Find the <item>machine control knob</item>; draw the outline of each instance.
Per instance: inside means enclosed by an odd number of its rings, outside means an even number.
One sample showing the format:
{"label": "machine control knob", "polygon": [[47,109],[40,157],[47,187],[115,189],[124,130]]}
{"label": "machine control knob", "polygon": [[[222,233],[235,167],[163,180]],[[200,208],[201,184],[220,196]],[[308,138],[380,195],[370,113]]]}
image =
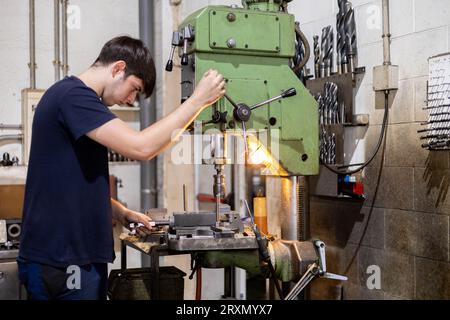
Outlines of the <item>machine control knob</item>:
{"label": "machine control knob", "polygon": [[234,22],[236,19],[236,15],[233,13],[228,13],[227,18],[228,21],[230,22]]}
{"label": "machine control knob", "polygon": [[226,45],[227,43],[228,48],[235,48],[236,46],[236,40],[234,38],[230,38],[229,40],[228,38]]}
{"label": "machine control knob", "polygon": [[249,107],[245,104],[241,103],[239,103],[237,108],[235,108],[233,113],[234,117],[237,121],[241,121],[246,122],[250,119],[251,115],[251,111]]}

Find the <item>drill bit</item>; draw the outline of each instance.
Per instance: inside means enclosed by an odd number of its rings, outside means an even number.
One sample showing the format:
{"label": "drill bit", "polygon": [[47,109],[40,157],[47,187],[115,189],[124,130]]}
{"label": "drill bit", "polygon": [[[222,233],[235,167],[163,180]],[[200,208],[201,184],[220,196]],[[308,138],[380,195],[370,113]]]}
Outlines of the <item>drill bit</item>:
{"label": "drill bit", "polygon": [[323,28],[322,31],[321,41],[320,54],[319,65],[320,63],[320,76],[321,78],[325,77],[325,71],[326,67],[325,63],[326,45],[327,38],[326,37],[326,28]]}
{"label": "drill bit", "polygon": [[335,133],[332,133],[331,140],[331,159],[330,164],[336,164],[336,137]]}
{"label": "drill bit", "polygon": [[319,121],[320,125],[323,125],[324,123],[324,117],[323,100],[322,95],[318,94],[315,98],[318,103],[319,109]]}
{"label": "drill bit", "polygon": [[345,9],[346,9],[344,18],[345,36],[347,52],[346,51],[347,56],[347,60],[349,65],[349,72],[355,72],[355,58],[357,54],[356,28],[355,18],[354,11],[350,2],[345,3]]}
{"label": "drill bit", "polygon": [[333,30],[331,26],[328,26],[322,29],[322,37],[321,46],[323,61],[325,70],[325,77],[329,77],[331,75],[331,71],[333,62]]}
{"label": "drill bit", "polygon": [[316,78],[320,78],[320,53],[319,40],[319,36],[315,35],[313,38],[314,44],[314,59],[315,65],[314,63],[315,69],[315,76]]}
{"label": "drill bit", "polygon": [[330,83],[327,83],[328,88],[328,92],[330,104],[330,123],[332,124],[336,124],[339,122],[338,111],[339,107],[337,97],[338,99],[338,88],[336,84],[332,82],[328,82]]}
{"label": "drill bit", "polygon": [[327,42],[328,47],[327,58],[329,66],[328,73],[328,74],[330,77],[334,70],[334,34],[333,29],[330,25],[329,28],[329,30]]}
{"label": "drill bit", "polygon": [[345,43],[345,31],[344,18],[345,4],[348,0],[338,0],[338,3],[339,11],[336,17],[337,18],[336,25],[336,33],[337,37],[336,48],[336,52],[337,62],[336,60],[338,74],[342,74],[343,73],[342,66],[342,55],[345,48],[344,49]]}

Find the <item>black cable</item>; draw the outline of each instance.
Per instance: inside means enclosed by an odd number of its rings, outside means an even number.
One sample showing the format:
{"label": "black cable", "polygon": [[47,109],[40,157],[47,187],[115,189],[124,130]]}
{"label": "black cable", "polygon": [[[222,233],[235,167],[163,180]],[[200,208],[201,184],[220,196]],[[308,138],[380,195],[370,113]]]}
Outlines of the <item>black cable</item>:
{"label": "black cable", "polygon": [[[352,170],[348,171],[339,170],[332,167],[325,163],[322,163],[326,168],[336,174],[341,175],[351,175],[361,171],[371,163],[374,159],[378,153],[382,144],[386,131],[388,125],[389,113],[389,91],[385,91],[385,107],[382,127],[379,139],[375,151],[369,160],[365,162],[357,169]],[[342,166],[342,168],[356,166],[354,165]]]}
{"label": "black cable", "polygon": [[303,67],[305,66],[308,61],[310,57],[311,51],[309,43],[306,37],[300,29],[299,24],[296,24],[295,27],[296,36],[303,45],[305,49],[303,60],[302,60],[295,66],[293,68],[294,73],[298,74]]}
{"label": "black cable", "polygon": [[[301,74],[300,73],[302,68],[306,65],[309,60],[311,53],[311,49],[308,40],[304,34],[301,30],[298,22],[295,22],[295,28],[296,38],[298,43],[296,46],[296,51],[294,59],[294,65],[292,68],[293,72],[297,75]],[[288,14],[287,6],[287,2],[284,0],[281,4],[281,11]],[[303,42],[304,54],[303,59],[300,60],[298,57],[300,56],[300,49]]]}
{"label": "black cable", "polygon": [[357,257],[362,245],[364,239],[367,233],[369,226],[373,213],[375,206],[375,202],[377,199],[380,184],[383,171],[384,163],[384,158],[386,150],[386,144],[387,139],[385,139],[383,145],[381,161],[374,192],[372,201],[368,215],[367,220],[356,248],[343,274],[347,276],[354,262]]}

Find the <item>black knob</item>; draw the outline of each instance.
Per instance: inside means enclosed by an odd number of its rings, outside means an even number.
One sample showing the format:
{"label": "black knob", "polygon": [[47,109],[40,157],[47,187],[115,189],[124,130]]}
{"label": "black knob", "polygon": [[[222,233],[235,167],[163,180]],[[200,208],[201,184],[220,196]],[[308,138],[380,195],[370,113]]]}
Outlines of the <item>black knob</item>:
{"label": "black knob", "polygon": [[295,88],[291,88],[285,91],[281,94],[282,98],[286,98],[288,97],[295,96],[297,93]]}
{"label": "black knob", "polygon": [[235,108],[233,114],[235,119],[240,122],[242,121],[246,122],[250,119],[251,115],[251,109],[246,105],[242,103],[237,104],[238,108]]}
{"label": "black knob", "polygon": [[183,54],[181,60],[181,65],[188,65],[189,59],[188,61],[188,56],[187,54]]}
{"label": "black knob", "polygon": [[169,60],[166,65],[166,66],[165,70],[169,72],[171,72],[173,69],[173,60]]}

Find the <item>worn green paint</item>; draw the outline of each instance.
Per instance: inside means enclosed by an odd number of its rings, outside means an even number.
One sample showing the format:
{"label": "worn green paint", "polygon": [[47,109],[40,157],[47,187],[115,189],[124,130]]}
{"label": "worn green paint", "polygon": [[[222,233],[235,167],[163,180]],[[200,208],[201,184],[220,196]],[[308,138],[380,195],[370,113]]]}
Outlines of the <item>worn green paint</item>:
{"label": "worn green paint", "polygon": [[262,274],[263,269],[261,268],[258,250],[233,250],[231,251],[208,251],[201,254],[201,266],[204,268],[216,268],[237,267],[246,270],[249,274],[249,276],[253,276]]}
{"label": "worn green paint", "polygon": [[[209,6],[192,14],[181,24],[180,28],[189,24],[193,26],[195,31],[195,41],[190,45],[189,52],[195,60],[195,79],[197,83],[208,69],[216,69],[228,80],[227,93],[237,102],[252,105],[277,95],[288,88],[295,87],[297,91],[297,96],[277,101],[254,111],[250,120],[246,125],[247,129],[267,129],[269,133],[267,148],[272,151],[271,136],[280,135],[279,160],[290,175],[317,175],[319,170],[319,140],[318,107],[315,100],[291,70],[289,63],[294,53],[294,16],[281,12],[250,10],[254,4],[274,4],[273,1],[255,1],[248,9],[219,6]],[[233,120],[233,108],[228,101],[222,99],[215,105],[219,110],[228,112],[227,121]],[[199,116],[199,120],[210,120],[214,108],[208,108]],[[226,41],[233,37],[236,41],[236,48],[227,48]],[[227,16],[232,12],[236,18],[233,22],[228,21]],[[277,120],[273,126],[269,122],[270,117]],[[218,126],[214,125],[205,126],[205,130]]]}

